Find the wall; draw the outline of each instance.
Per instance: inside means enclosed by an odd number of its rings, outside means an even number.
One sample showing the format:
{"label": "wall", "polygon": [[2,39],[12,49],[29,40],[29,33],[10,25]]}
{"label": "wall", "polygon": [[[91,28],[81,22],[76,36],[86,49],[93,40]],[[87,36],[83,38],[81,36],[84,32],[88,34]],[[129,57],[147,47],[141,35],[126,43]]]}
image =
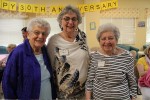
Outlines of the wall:
{"label": "wall", "polygon": [[[150,0],[143,0],[145,1],[141,0],[118,0],[118,11],[124,10],[131,9],[131,10],[138,9],[138,13],[140,13],[136,16],[136,29],[135,44],[131,45],[138,48],[141,50],[143,45],[146,43],[146,27],[137,27],[137,23],[140,21],[144,21],[146,22],[147,15],[146,14],[146,8],[150,8],[149,6],[150,2]],[[86,30],[88,38],[88,43],[90,47],[94,47],[99,45],[95,37],[97,30],[98,27],[100,23],[99,24],[99,20],[102,15],[102,14],[99,13],[101,12],[87,12],[89,13],[85,13],[86,19]],[[110,1],[108,0],[84,0],[85,5],[86,4],[96,2]],[[134,15],[132,14],[128,16],[124,15],[119,15],[117,16],[117,13],[116,16],[115,16],[113,12],[112,14],[110,11],[110,18],[114,15],[114,17],[125,17],[125,18],[128,17],[133,17]],[[90,30],[90,22],[95,22],[96,24],[96,30]],[[107,16],[104,17],[109,17],[109,15]],[[115,14],[116,12],[117,12],[116,10]],[[123,13],[122,11],[121,13]],[[107,11],[106,12],[107,14]]]}
{"label": "wall", "polygon": [[[0,35],[1,33],[0,40],[0,45],[6,46],[11,43],[17,44],[17,45],[21,43],[22,43],[23,40],[22,35],[21,29],[25,26],[27,25],[28,21],[32,18],[38,17],[37,16],[37,15],[33,13],[21,13],[17,11],[19,10],[15,11],[12,11],[12,12],[8,10],[2,10],[0,7],[0,26],[4,26],[4,27],[0,27]],[[74,5],[83,4],[83,0],[10,0],[8,1],[13,1],[17,3],[17,5],[20,3],[31,4],[35,4],[46,5],[48,7],[52,5],[57,6],[57,5],[61,5],[64,6],[69,4]],[[48,19],[48,20],[53,27],[50,27],[53,28],[56,26],[58,26],[56,29],[59,29],[59,25],[55,25],[58,24],[59,23],[55,20],[55,22],[56,24],[54,25],[54,22],[49,19],[48,18],[52,18],[52,19],[57,17],[57,15],[52,15],[54,16],[41,16],[39,17],[46,18]],[[12,22],[14,19],[22,20],[23,22],[19,24],[15,22]],[[53,29],[50,34],[53,34],[52,32],[55,31],[54,33],[57,33],[58,33],[59,30],[57,30],[57,32],[55,30],[54,31]],[[3,24],[1,21],[1,20],[5,22],[10,22],[10,23]],[[2,28],[4,29],[5,28],[5,31],[2,31]],[[9,18],[12,21],[8,21]],[[13,29],[13,30],[11,29],[12,27]],[[7,33],[5,32],[8,31]],[[8,29],[10,30],[7,30]]]}
{"label": "wall", "polygon": [[[86,30],[85,30],[87,34],[89,47],[94,47],[99,45],[95,37],[96,35],[97,29],[100,23],[99,22],[100,17],[104,14],[99,12],[101,11],[96,11],[98,12],[87,12],[83,14],[85,17],[86,24],[85,26]],[[114,12],[118,12],[121,9],[138,9],[138,16],[135,16],[136,18],[136,26],[139,21],[146,21],[147,15],[146,8],[150,8],[149,6],[150,2],[150,0],[118,0],[119,6],[117,10]],[[70,4],[74,5],[83,4],[85,3],[86,4],[97,2],[110,1],[108,0],[35,0],[37,1],[33,0],[12,0],[10,1],[14,1],[18,3],[22,3],[37,4],[46,4],[47,6],[54,5],[66,5]],[[136,27],[136,34],[135,38],[136,38],[135,44],[131,45],[136,47],[142,50],[142,46],[146,43],[146,27]],[[95,22],[96,24],[96,30],[90,30],[90,22]],[[25,21],[26,24],[30,18],[36,17],[36,14],[29,13],[26,15],[30,16],[26,19],[26,23]],[[109,14],[115,17],[119,16],[112,13]],[[127,17],[126,15],[122,15],[123,17]],[[58,17],[56,16],[50,16],[53,17]],[[133,16],[135,15],[131,15]]]}

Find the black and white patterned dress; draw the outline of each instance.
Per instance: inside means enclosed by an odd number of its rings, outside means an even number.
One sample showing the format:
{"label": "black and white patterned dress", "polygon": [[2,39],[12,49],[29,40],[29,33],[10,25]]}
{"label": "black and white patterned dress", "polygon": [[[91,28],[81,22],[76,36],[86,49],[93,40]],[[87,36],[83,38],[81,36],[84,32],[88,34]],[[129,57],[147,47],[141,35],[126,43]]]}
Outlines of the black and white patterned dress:
{"label": "black and white patterned dress", "polygon": [[130,97],[131,96],[135,97],[136,95],[136,87],[137,87],[135,78],[134,73],[134,61],[133,57],[131,57],[128,51],[124,51],[124,53],[117,55],[112,56],[108,56],[104,55],[97,51],[95,51],[90,54],[91,62],[90,60],[90,65],[88,73],[88,76],[86,84],[86,90],[92,91],[93,93],[93,99],[98,100],[131,100]]}

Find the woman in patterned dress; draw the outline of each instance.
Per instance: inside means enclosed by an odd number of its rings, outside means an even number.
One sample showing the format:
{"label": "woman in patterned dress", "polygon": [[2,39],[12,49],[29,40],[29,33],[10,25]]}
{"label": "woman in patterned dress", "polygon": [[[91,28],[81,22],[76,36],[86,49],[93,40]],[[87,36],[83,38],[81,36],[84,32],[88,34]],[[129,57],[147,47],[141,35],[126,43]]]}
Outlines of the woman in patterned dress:
{"label": "woman in patterned dress", "polygon": [[91,52],[90,57],[90,65],[88,73],[88,76],[86,84],[86,100],[90,100],[92,98],[95,100],[135,100],[136,96],[136,82],[134,74],[134,60],[129,51],[127,51],[116,46],[120,35],[119,29],[115,26],[109,23],[107,24],[105,24],[99,27],[97,34],[97,39],[99,43],[100,47],[97,51],[95,51]]}
{"label": "woman in patterned dress", "polygon": [[87,78],[88,66],[89,58],[89,54],[86,39],[86,34],[80,30],[79,31],[78,25],[82,22],[82,18],[80,13],[78,9],[72,6],[68,5],[69,6],[66,6],[58,16],[57,20],[58,20],[60,27],[62,31],[59,33],[52,36],[49,40],[47,47],[49,55],[51,59],[51,63],[53,68],[55,72],[56,84],[58,88],[57,90],[58,98],[59,99],[81,99],[84,97],[85,91],[85,82]]}

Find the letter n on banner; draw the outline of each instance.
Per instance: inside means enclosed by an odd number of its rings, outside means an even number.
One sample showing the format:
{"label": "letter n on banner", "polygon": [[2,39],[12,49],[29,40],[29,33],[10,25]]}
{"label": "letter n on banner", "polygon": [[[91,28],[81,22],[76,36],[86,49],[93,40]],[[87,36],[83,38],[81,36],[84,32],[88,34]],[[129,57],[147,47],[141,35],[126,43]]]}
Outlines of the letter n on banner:
{"label": "letter n on banner", "polygon": [[2,0],[1,4],[1,8],[7,10],[9,9],[9,2],[10,1]]}
{"label": "letter n on banner", "polygon": [[24,3],[19,3],[19,12],[26,12],[26,8],[25,10],[26,7],[26,4]]}
{"label": "letter n on banner", "polygon": [[59,14],[62,10],[64,7],[65,6],[58,6],[58,10],[57,14]]}

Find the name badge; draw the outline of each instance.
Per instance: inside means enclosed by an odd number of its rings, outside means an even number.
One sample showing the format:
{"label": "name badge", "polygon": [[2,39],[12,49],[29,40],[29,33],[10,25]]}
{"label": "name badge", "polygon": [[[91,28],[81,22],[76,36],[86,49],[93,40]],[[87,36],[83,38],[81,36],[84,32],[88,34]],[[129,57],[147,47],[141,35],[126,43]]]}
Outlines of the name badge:
{"label": "name badge", "polygon": [[64,55],[68,55],[69,54],[69,50],[65,49],[61,50],[59,50],[59,52],[60,56]]}
{"label": "name badge", "polygon": [[105,61],[99,60],[98,63],[98,67],[104,67],[105,63]]}

